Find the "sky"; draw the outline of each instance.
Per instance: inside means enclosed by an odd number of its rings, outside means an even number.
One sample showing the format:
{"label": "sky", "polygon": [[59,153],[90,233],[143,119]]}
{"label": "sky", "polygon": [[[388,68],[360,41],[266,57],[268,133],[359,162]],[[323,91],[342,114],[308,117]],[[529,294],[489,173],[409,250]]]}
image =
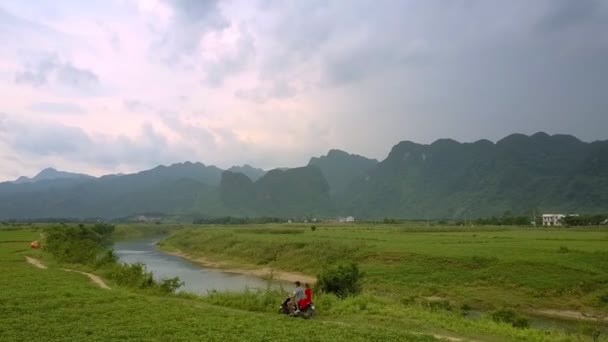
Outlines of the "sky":
{"label": "sky", "polygon": [[47,167],[95,175],[132,172],[177,162],[196,161],[225,168],[246,163],[265,169],[306,165],[310,157],[322,155],[335,148],[381,160],[402,139],[426,144],[445,137],[468,143],[484,138],[496,141],[512,133],[572,134],[585,141],[608,139],[608,1],[576,0],[426,0],[240,1],[186,0],[20,1],[0,0],[0,181],[33,175]]}

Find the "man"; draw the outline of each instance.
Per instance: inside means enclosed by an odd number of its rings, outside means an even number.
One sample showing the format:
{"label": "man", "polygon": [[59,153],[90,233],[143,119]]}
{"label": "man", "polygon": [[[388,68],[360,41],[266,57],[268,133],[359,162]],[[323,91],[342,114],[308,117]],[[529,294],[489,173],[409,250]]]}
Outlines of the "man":
{"label": "man", "polygon": [[294,283],[296,286],[293,292],[293,296],[296,307],[296,309],[295,313],[299,313],[299,302],[304,299],[306,298],[306,296],[304,290],[302,289],[300,281],[297,281]]}

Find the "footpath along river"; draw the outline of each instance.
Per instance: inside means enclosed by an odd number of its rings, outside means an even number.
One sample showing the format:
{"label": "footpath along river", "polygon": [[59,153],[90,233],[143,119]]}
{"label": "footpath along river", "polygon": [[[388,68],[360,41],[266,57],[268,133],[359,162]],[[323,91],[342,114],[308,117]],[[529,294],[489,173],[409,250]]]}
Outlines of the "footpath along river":
{"label": "footpath along river", "polygon": [[[141,262],[145,264],[148,270],[152,271],[155,279],[177,277],[186,283],[179,291],[189,292],[201,295],[205,295],[210,291],[214,290],[221,291],[242,291],[247,288],[251,289],[260,288],[266,288],[267,282],[260,278],[252,276],[223,272],[219,270],[211,269],[207,269],[185,259],[162,252],[156,246],[157,242],[161,240],[161,237],[153,237],[115,242],[113,249],[122,262],[131,263]],[[272,287],[278,287],[281,283],[277,282],[273,282]]]}

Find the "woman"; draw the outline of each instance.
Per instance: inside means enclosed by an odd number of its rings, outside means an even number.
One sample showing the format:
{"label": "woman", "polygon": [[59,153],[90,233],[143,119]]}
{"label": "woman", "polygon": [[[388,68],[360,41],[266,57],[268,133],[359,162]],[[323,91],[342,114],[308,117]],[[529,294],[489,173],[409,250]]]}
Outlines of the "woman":
{"label": "woman", "polygon": [[305,298],[298,301],[298,306],[300,310],[306,309],[309,304],[312,303],[312,291],[309,283],[305,283],[305,290],[304,292],[306,297]]}

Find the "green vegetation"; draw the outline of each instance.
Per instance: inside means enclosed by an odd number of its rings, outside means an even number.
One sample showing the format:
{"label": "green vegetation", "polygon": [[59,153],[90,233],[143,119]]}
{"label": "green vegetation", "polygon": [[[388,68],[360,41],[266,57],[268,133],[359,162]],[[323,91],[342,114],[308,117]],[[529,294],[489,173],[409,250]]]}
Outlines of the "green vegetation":
{"label": "green vegetation", "polygon": [[66,264],[71,264],[77,267],[98,272],[113,280],[119,285],[139,289],[143,289],[164,294],[172,293],[184,284],[177,277],[157,280],[153,280],[153,274],[147,271],[145,265],[139,263],[133,264],[128,264],[120,262],[112,250],[107,247],[110,241],[110,237],[115,230],[114,225],[102,224],[96,224],[91,227],[80,224],[76,226],[68,226],[64,225],[46,228],[43,234],[45,238],[45,250],[53,256],[56,261]]}
{"label": "green vegetation", "polygon": [[338,298],[343,299],[349,296],[358,295],[361,291],[361,285],[360,283],[362,275],[357,265],[353,262],[346,264],[340,264],[333,266],[329,266],[320,273],[316,284],[318,289],[325,293],[335,294]]}
{"label": "green vegetation", "polygon": [[[349,320],[388,321],[397,320],[416,329],[439,328],[470,336],[498,336],[530,340],[567,338],[553,328],[546,331],[536,330],[544,319],[537,318],[543,311],[552,310],[558,315],[563,311],[579,311],[587,315],[607,317],[608,307],[603,300],[608,279],[608,228],[580,229],[531,229],[496,227],[425,227],[398,225],[382,225],[368,226],[361,224],[356,226],[336,225],[317,225],[314,231],[305,225],[270,225],[233,228],[225,227],[200,227],[180,231],[161,242],[161,247],[225,262],[236,267],[264,267],[320,276],[315,299],[321,317],[338,317]],[[361,294],[341,300],[335,295],[320,292],[327,280],[322,271],[333,269],[333,275],[342,263],[356,262],[365,275],[361,280]],[[255,311],[268,311],[266,292],[250,291],[244,294],[214,294],[211,298],[215,304]],[[591,334],[582,332],[599,330],[600,323],[561,322],[562,329],[575,336],[591,338]],[[581,329],[584,323],[596,328]],[[347,273],[344,267],[337,273]]]}
{"label": "green vegetation", "polygon": [[[364,341],[375,340],[398,341],[433,341],[432,337],[411,333],[397,326],[352,323],[317,320],[303,321],[281,316],[274,313],[255,313],[209,304],[210,300],[189,295],[165,295],[123,287],[113,281],[108,281],[113,290],[102,290],[80,274],[64,271],[51,254],[29,248],[29,242],[40,237],[40,229],[0,230],[0,324],[0,341],[21,341],[35,339],[46,341],[100,341],[117,340],[140,341],[192,341],[196,340],[215,341],[292,341],[295,333],[301,341]],[[42,260],[49,269],[37,269],[25,262],[24,256],[32,256]],[[281,298],[276,298],[276,306]]]}

